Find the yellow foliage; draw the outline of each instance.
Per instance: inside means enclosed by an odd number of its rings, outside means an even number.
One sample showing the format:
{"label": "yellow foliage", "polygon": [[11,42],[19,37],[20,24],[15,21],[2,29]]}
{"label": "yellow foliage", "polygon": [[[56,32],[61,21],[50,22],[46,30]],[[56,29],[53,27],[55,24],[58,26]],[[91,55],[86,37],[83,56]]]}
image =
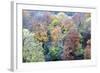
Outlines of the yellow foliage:
{"label": "yellow foliage", "polygon": [[38,41],[42,42],[46,42],[48,39],[47,33],[45,32],[39,31],[35,33],[35,37]]}

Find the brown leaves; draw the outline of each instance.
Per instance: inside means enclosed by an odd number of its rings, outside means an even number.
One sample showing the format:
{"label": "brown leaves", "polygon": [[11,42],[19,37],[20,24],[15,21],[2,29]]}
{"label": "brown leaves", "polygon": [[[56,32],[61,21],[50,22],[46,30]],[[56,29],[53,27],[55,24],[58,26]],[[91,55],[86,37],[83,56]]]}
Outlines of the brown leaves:
{"label": "brown leaves", "polygon": [[87,43],[87,45],[84,51],[84,58],[87,59],[91,59],[91,40],[88,40]]}

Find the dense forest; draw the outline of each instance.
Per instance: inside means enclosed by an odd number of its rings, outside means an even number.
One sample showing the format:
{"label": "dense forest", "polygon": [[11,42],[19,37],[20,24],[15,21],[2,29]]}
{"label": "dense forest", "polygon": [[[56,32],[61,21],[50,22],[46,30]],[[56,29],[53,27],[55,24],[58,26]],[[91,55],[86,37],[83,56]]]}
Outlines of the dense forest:
{"label": "dense forest", "polygon": [[91,59],[91,15],[90,13],[80,12],[70,12],[52,11],[48,11],[30,10],[23,10],[22,12],[23,18],[22,37],[22,52],[23,62],[40,62],[55,61],[59,61],[78,60]]}

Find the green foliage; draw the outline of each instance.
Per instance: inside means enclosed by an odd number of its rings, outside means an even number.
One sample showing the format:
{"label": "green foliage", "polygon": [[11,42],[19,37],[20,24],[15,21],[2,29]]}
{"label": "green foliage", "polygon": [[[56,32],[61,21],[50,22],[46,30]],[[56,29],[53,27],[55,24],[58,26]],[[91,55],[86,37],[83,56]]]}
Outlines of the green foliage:
{"label": "green foliage", "polygon": [[55,28],[55,26],[59,25],[60,21],[56,18],[54,18],[50,24],[49,23],[48,29],[51,30]]}
{"label": "green foliage", "polygon": [[66,28],[62,28],[62,31],[64,34],[68,32],[68,29]]}
{"label": "green foliage", "polygon": [[59,24],[59,20],[56,18],[54,19],[53,20],[51,23],[52,26],[55,26]]}
{"label": "green foliage", "polygon": [[[33,36],[34,36],[31,32],[29,37],[28,35],[23,41],[24,45],[23,43],[23,49],[22,53],[23,57],[23,62],[35,62],[44,61],[44,56],[43,51],[44,51],[42,47],[42,43],[40,43],[36,41],[35,40]],[[25,34],[24,31],[23,33]]]}
{"label": "green foliage", "polygon": [[54,60],[59,60],[60,56],[61,49],[58,47],[53,47],[55,46],[51,47],[49,50],[49,53],[51,57],[51,58],[54,62]]}
{"label": "green foliage", "polygon": [[80,47],[76,49],[75,54],[76,56],[81,55],[85,54],[84,53],[84,49],[83,49],[81,44],[80,43]]}

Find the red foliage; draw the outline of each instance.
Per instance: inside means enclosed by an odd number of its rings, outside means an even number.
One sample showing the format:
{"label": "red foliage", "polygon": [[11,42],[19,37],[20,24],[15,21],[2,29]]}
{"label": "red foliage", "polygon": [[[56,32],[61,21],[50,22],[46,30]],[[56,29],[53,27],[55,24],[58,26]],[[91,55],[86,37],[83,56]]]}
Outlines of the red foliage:
{"label": "red foliage", "polygon": [[79,33],[76,29],[73,29],[69,30],[69,31],[66,37],[65,36],[64,44],[63,57],[64,60],[73,60],[74,58],[74,54],[75,50],[78,46],[79,45],[80,37]]}

